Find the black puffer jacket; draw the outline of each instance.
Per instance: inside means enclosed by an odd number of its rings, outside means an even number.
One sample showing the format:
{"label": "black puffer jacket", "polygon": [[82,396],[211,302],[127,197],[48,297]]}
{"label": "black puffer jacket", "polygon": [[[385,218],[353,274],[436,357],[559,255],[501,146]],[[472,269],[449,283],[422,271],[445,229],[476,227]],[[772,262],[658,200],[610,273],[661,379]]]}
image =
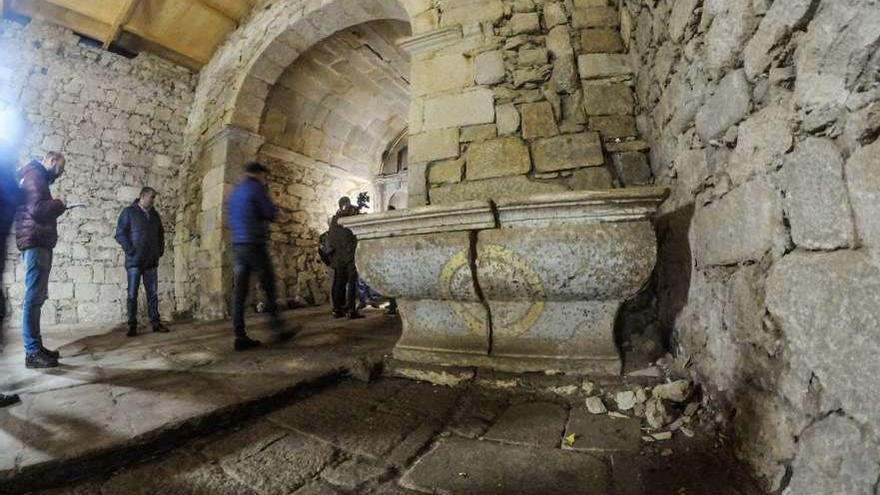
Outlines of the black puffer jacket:
{"label": "black puffer jacket", "polygon": [[354,262],[357,245],[357,239],[351,230],[338,224],[339,214],[337,214],[331,221],[330,227],[328,233],[327,243],[329,247],[331,266],[335,269],[340,269]]}
{"label": "black puffer jacket", "polygon": [[150,269],[157,267],[159,260],[164,255],[164,230],[160,216],[154,207],[148,213],[143,210],[136,199],[132,204],[124,209],[118,219],[115,238],[122,247],[126,255],[125,268],[136,267]]}

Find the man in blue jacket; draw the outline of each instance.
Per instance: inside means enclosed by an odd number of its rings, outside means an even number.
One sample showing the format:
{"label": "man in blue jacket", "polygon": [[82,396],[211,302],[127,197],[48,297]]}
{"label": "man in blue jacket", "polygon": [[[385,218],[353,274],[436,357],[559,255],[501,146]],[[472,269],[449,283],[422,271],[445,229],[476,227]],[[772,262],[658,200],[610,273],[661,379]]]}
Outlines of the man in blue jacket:
{"label": "man in blue jacket", "polygon": [[[282,323],[278,315],[274,272],[267,248],[268,234],[268,223],[276,221],[278,213],[270,198],[266,184],[268,170],[260,163],[253,162],[246,165],[243,178],[232,192],[228,204],[228,222],[232,232],[234,274],[233,321],[235,335],[234,348],[238,352],[259,346],[260,342],[249,337],[245,329],[244,314],[251,273],[256,273],[259,281],[265,292],[266,300],[266,310],[272,319],[272,326],[275,331],[281,332]],[[290,338],[292,333],[280,333],[279,339]]]}
{"label": "man in blue jacket", "polygon": [[154,207],[157,191],[150,187],[144,187],[135,201],[123,210],[118,219],[115,238],[124,250],[128,285],[127,301],[128,323],[128,337],[134,337],[137,333],[137,305],[139,286],[142,280],[147,297],[149,318],[154,332],[166,333],[170,331],[161,323],[158,307],[158,264],[165,251],[164,231],[160,215]]}
{"label": "man in blue jacket", "polygon": [[[2,282],[7,254],[7,238],[11,231],[15,213],[21,199],[16,179],[15,169],[20,138],[14,128],[8,135],[0,133],[0,339],[4,338],[2,332],[6,314],[7,303]],[[10,111],[0,111],[0,118],[11,127],[22,122],[18,114]],[[0,393],[0,407],[5,407],[19,402],[19,395]]]}

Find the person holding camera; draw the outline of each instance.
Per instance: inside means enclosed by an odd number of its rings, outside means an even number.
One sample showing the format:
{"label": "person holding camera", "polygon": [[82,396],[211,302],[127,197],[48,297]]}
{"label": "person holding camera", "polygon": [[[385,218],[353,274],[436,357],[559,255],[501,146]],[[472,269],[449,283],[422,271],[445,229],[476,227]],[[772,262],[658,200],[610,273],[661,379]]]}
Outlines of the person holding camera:
{"label": "person holding camera", "polygon": [[355,254],[357,246],[357,239],[351,230],[339,224],[338,219],[358,214],[359,208],[352,205],[349,197],[341,197],[338,202],[339,209],[332,219],[327,237],[327,242],[329,249],[330,264],[334,272],[331,293],[334,316],[338,318],[348,316],[349,319],[357,319],[365,317],[357,311],[358,292],[358,274],[355,263]]}

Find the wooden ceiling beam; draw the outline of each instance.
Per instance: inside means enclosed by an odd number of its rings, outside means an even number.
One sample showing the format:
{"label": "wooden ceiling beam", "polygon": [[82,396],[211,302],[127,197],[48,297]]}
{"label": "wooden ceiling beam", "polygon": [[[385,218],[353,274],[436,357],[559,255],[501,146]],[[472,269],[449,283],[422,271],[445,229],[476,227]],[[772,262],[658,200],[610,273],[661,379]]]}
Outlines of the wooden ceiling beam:
{"label": "wooden ceiling beam", "polygon": [[203,59],[203,57],[192,54],[192,50],[178,42],[174,40],[157,36],[134,25],[130,25],[124,30],[141,38],[146,41],[163,47],[186,57],[202,65],[206,64],[208,60]]}
{"label": "wooden ceiling beam", "polygon": [[111,30],[107,37],[103,40],[103,48],[107,50],[118,36],[124,26],[130,19],[138,3],[138,0],[123,0],[123,1],[111,27]]}
{"label": "wooden ceiling beam", "polygon": [[8,10],[30,18],[64,26],[80,34],[99,40],[105,39],[112,26],[103,22],[56,5],[38,0],[9,0]]}
{"label": "wooden ceiling beam", "polygon": [[238,17],[233,13],[226,9],[215,1],[213,0],[196,0],[197,3],[222,16],[230,20],[237,26],[239,22]]}

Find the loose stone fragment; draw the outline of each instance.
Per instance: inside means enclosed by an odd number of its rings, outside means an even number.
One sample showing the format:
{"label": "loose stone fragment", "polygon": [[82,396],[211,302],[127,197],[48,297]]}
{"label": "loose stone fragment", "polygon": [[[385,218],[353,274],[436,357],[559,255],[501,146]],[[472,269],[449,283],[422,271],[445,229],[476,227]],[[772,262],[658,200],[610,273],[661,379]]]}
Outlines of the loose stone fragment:
{"label": "loose stone fragment", "polygon": [[656,397],[649,400],[646,404],[646,410],[645,412],[647,421],[650,426],[655,429],[663,427],[668,422],[669,418],[668,414],[662,400]]}
{"label": "loose stone fragment", "polygon": [[678,380],[671,383],[658,385],[653,388],[653,395],[655,398],[671,400],[671,401],[679,403],[686,401],[692,390],[690,381],[686,380]]}
{"label": "loose stone fragment", "polygon": [[616,402],[619,410],[625,411],[629,410],[633,408],[637,402],[635,393],[631,391],[625,391],[623,392],[618,392],[615,397]]}
{"label": "loose stone fragment", "polygon": [[589,412],[593,414],[603,414],[607,413],[607,409],[602,400],[600,396],[594,396],[586,398],[586,406]]}
{"label": "loose stone fragment", "polygon": [[660,441],[670,440],[673,436],[672,432],[668,431],[663,432],[651,433],[651,437],[655,440]]}

